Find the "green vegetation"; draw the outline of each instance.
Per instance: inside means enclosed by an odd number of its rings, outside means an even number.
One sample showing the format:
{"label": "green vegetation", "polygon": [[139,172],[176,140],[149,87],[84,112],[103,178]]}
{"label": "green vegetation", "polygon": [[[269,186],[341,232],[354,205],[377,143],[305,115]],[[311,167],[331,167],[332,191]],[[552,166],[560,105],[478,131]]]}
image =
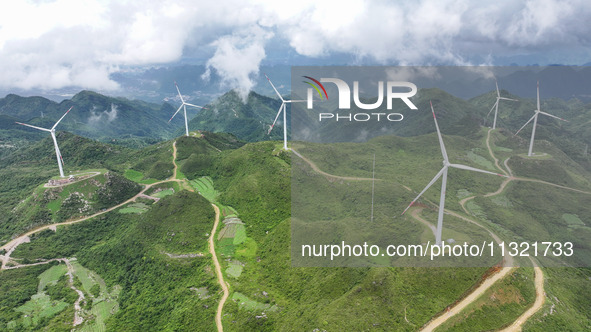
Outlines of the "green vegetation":
{"label": "green vegetation", "polygon": [[253,142],[255,141],[279,139],[282,134],[282,127],[278,126],[272,131],[271,136],[267,135],[267,129],[271,125],[275,115],[280,105],[279,99],[272,99],[253,92],[250,92],[245,103],[236,91],[231,90],[208,105],[206,109],[201,110],[189,123],[189,128],[209,131],[230,133],[242,140]]}
{"label": "green vegetation", "polygon": [[[174,108],[168,104],[156,104],[122,98],[109,97],[90,91],[81,91],[70,99],[57,103],[42,97],[22,97],[12,94],[0,99],[1,115],[11,120],[11,125],[16,121],[23,121],[31,124],[49,128],[69,107],[73,106],[75,111],[71,112],[60,124],[60,129],[102,141],[137,148],[152,144],[159,140],[173,137],[178,125],[182,125],[183,119],[173,119],[172,126],[168,122],[170,115],[174,112]],[[12,143],[17,138],[32,140],[36,136],[30,137],[30,130],[16,124],[0,129],[10,130],[10,135],[6,135]],[[117,121],[106,121],[108,117],[113,115],[117,116]],[[41,110],[45,117],[41,117]]]}
{"label": "green vegetation", "polygon": [[199,193],[209,201],[213,203],[217,201],[217,197],[219,196],[219,192],[214,189],[213,180],[209,177],[201,177],[201,178],[190,181],[191,185],[196,189],[197,189]]}
{"label": "green vegetation", "polygon": [[129,213],[133,213],[140,214],[146,212],[149,208],[150,207],[143,203],[132,203],[125,206],[125,207],[118,210],[119,213],[124,213],[122,214]]}
{"label": "green vegetation", "polygon": [[591,279],[591,269],[587,268],[544,268],[544,273],[547,280],[545,285],[546,299],[544,306],[540,311],[524,324],[523,331],[527,332],[536,331],[586,331],[591,327],[591,313],[589,309],[591,306],[591,289],[588,284]]}
{"label": "green vegetation", "polygon": [[174,194],[174,189],[170,188],[171,189],[167,189],[152,193],[152,195],[153,197],[162,198],[166,196],[168,196]]}
{"label": "green vegetation", "polygon": [[242,264],[239,264],[241,263],[236,261],[232,261],[228,264],[228,268],[225,271],[226,275],[227,275],[234,278],[239,278],[242,272],[243,268]]}
{"label": "green vegetation", "polygon": [[481,154],[488,155],[488,151],[480,151],[480,149],[472,149],[472,150],[468,152],[467,156],[469,159],[471,161],[478,165],[481,168],[491,171],[495,171],[496,169],[493,163],[484,157],[481,156]]}
{"label": "green vegetation", "polygon": [[16,322],[21,318],[22,314],[13,309],[20,307],[26,303],[34,294],[38,293],[38,286],[40,281],[38,276],[53,266],[49,264],[45,265],[34,266],[24,269],[20,269],[8,270],[0,272],[0,330],[7,330],[9,325],[15,329],[24,324]]}
{"label": "green vegetation", "polygon": [[[45,293],[50,297],[52,301],[56,302],[61,301],[69,304],[73,304],[78,298],[78,294],[70,288],[69,281],[69,277],[65,274],[65,270],[59,279],[60,280],[56,280],[55,284],[46,286],[44,289]],[[63,266],[62,264],[58,266]]]}
{"label": "green vegetation", "polygon": [[[32,238],[32,242],[19,246],[13,257],[44,258],[76,256],[83,268],[73,260],[76,278],[80,283],[80,288],[92,302],[92,307],[86,309],[88,321],[83,327],[98,324],[106,324],[106,330],[142,330],[153,328],[161,330],[174,329],[189,330],[195,326],[203,326],[205,330],[213,330],[215,310],[219,295],[214,295],[202,300],[189,288],[206,287],[213,294],[218,294],[219,287],[216,282],[208,260],[198,258],[171,260],[161,252],[178,254],[207,251],[207,236],[215,213],[208,201],[194,193],[182,191],[173,195],[165,197],[138,218],[135,214],[123,214],[112,212],[88,221],[61,228],[56,232],[42,232]],[[107,314],[116,307],[120,308],[110,319]],[[100,285],[100,297],[92,295],[96,293],[96,284]],[[182,308],[197,308],[201,309],[190,313]]]}
{"label": "green vegetation", "polygon": [[31,299],[22,306],[15,309],[15,311],[23,314],[22,324],[24,327],[37,328],[42,324],[42,320],[51,318],[66,308],[68,304],[64,302],[59,302],[53,301],[47,294],[34,294]]}
{"label": "green vegetation", "polygon": [[276,311],[278,307],[265,303],[261,303],[253,300],[249,298],[245,295],[236,291],[232,296],[231,300],[237,303],[241,307],[247,310],[252,311]]}
{"label": "green vegetation", "polygon": [[145,179],[144,175],[142,172],[136,171],[132,169],[126,169],[124,173],[125,178],[134,182],[136,182],[142,184],[151,184],[157,182],[157,180],[153,179]]}
{"label": "green vegetation", "polygon": [[[3,327],[15,330],[22,328],[34,330],[45,328],[55,330],[69,330],[68,327],[71,327],[71,315],[69,321],[65,320],[65,314],[70,312],[68,309],[78,297],[77,293],[70,288],[69,279],[66,275],[67,270],[64,265],[56,265],[52,264],[45,266],[46,270],[38,275],[37,279],[38,283],[36,294],[31,295],[28,301],[19,306],[15,307],[14,311],[16,315]],[[39,272],[41,271],[30,268],[31,272]]]}
{"label": "green vegetation", "polygon": [[519,268],[489,289],[476,301],[470,305],[460,313],[449,320],[435,331],[485,331],[494,329],[502,326],[509,325],[514,321],[528,308],[532,305],[535,299],[535,291],[533,283],[534,275],[532,268]]}
{"label": "green vegetation", "polygon": [[[297,246],[291,237],[291,224],[301,222],[291,211],[291,204],[311,203],[304,198],[317,199],[324,207],[296,212],[299,216],[320,218],[327,233],[338,235],[333,226],[343,223],[356,239],[366,238],[370,182],[328,179],[314,172],[296,156],[277,148],[278,142],[262,142],[244,145],[232,135],[201,132],[202,136],[180,137],[177,142],[180,178],[186,177],[201,194],[188,192],[175,181],[156,185],[146,193],[161,198],[157,204],[147,198],[84,222],[32,235],[32,242],[20,245],[12,257],[22,262],[74,256],[74,284],[86,294],[81,331],[100,330],[119,331],[215,329],[214,316],[221,293],[208,255],[172,260],[167,254],[207,253],[207,240],[214,216],[211,202],[219,206],[225,223],[220,226],[216,246],[225,276],[233,291],[222,316],[227,331],[262,330],[357,330],[380,329],[414,331],[478,284],[487,268],[339,268],[291,267],[291,249]],[[55,176],[56,169],[44,169],[55,161],[51,155],[38,159],[52,149],[48,139],[0,158],[0,237],[3,241],[27,228],[52,222],[56,215],[69,219],[84,207],[90,193],[94,193],[95,209],[106,208],[139,191],[139,184],[172,177],[172,141],[162,142],[137,151],[89,141],[67,133],[60,133],[60,145],[69,146],[68,169],[104,169],[106,174],[68,188],[46,194],[38,185]],[[399,218],[400,212],[441,167],[441,157],[435,134],[409,138],[380,136],[365,144],[342,143],[331,145],[293,143],[294,149],[315,162],[322,171],[343,176],[371,177],[371,154],[376,153],[376,215],[372,231],[381,235],[379,244],[391,243],[389,232],[399,232],[408,243],[431,239],[430,231],[407,215]],[[536,183],[514,181],[500,196],[482,197],[498,189],[501,178],[452,170],[449,178],[447,209],[462,212],[458,200],[474,195],[467,208],[483,223],[506,239],[523,238],[577,239],[582,257],[591,257],[584,240],[589,238],[589,196]],[[64,276],[64,265],[56,263],[0,272],[0,329],[31,327],[70,331],[75,297]],[[590,323],[589,269],[546,269],[548,304],[525,326],[525,330],[587,330]],[[532,269],[519,269],[443,328],[448,330],[497,329],[511,321],[533,302]],[[551,145],[537,145],[552,158],[543,160],[520,158],[526,145],[499,130],[493,133],[494,150],[501,161],[509,157],[514,173],[587,190],[590,177],[585,169]],[[440,120],[451,161],[488,169],[495,169],[483,141],[486,133],[469,114],[472,106],[456,114],[448,111]],[[475,226],[446,214],[444,237],[462,241],[491,240],[487,233]],[[433,188],[419,202],[423,219],[435,221],[439,191]],[[304,199],[290,200],[293,164],[297,181],[304,172],[313,176],[300,184]],[[433,131],[432,119],[416,113],[408,124],[423,125],[422,132]],[[455,99],[442,104],[449,109],[467,105],[464,101]],[[447,98],[444,93],[433,90],[430,97]],[[386,260],[373,260],[377,264],[388,264]],[[344,215],[346,220],[336,220],[335,215]],[[70,148],[79,144],[83,151]],[[23,312],[31,314],[25,322]]]}

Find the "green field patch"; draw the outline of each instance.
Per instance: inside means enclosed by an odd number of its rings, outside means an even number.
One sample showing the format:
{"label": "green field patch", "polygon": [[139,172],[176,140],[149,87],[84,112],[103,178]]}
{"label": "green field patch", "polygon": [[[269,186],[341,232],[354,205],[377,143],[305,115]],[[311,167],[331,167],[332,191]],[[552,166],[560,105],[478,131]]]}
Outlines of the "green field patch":
{"label": "green field patch", "polygon": [[234,292],[230,299],[237,303],[240,308],[245,309],[251,311],[275,311],[279,308],[275,305],[270,305],[272,304],[258,302],[249,298],[245,295],[239,292]]}
{"label": "green field patch", "polygon": [[208,288],[206,287],[198,287],[200,288],[191,287],[190,290],[194,291],[200,299],[206,299],[210,297],[211,296],[208,291]]}
{"label": "green field patch", "polygon": [[256,257],[256,254],[258,246],[256,242],[253,238],[247,237],[245,241],[236,249],[236,256],[239,257],[243,257],[248,259],[252,259]]}
{"label": "green field patch", "polygon": [[[106,331],[106,327],[105,323],[107,319],[118,311],[118,296],[121,290],[121,286],[114,286],[110,293],[103,279],[96,273],[82,266],[75,260],[71,261],[74,274],[82,286],[80,290],[84,292],[87,301],[92,301],[92,307],[88,310],[84,310],[82,314],[86,322],[78,331]],[[95,290],[98,284],[99,290]]]}
{"label": "green field patch", "polygon": [[500,152],[511,152],[514,150],[512,149],[499,146],[495,146],[494,145],[493,150]]}
{"label": "green field patch", "polygon": [[499,206],[506,207],[513,207],[513,205],[512,203],[506,196],[502,195],[497,195],[492,198],[491,197],[492,202]]}
{"label": "green field patch", "polygon": [[233,244],[233,238],[222,238],[218,243],[219,250],[222,255],[227,256],[232,256],[234,253],[235,247]]}
{"label": "green field patch", "polygon": [[49,318],[54,316],[69,306],[67,303],[60,301],[52,301],[50,297],[44,293],[37,293],[31,297],[31,299],[21,306],[15,309],[15,311],[23,313],[22,321],[24,326],[36,326],[39,322],[40,319]]}
{"label": "green field patch", "polygon": [[93,305],[91,310],[88,312],[90,315],[87,319],[85,324],[79,329],[76,329],[76,331],[87,332],[102,332],[107,331],[106,327],[105,320],[118,310],[118,305],[116,301],[103,301]]}
{"label": "green field patch", "polygon": [[478,165],[490,170],[495,170],[495,167],[493,163],[487,159],[481,156],[476,153],[474,153],[480,149],[475,148],[468,152],[467,156],[470,160]]}
{"label": "green field patch", "polygon": [[569,227],[584,226],[585,226],[585,223],[575,214],[564,214],[563,213],[562,218],[567,223]]}
{"label": "green field patch", "polygon": [[225,218],[230,217],[234,217],[238,216],[238,214],[236,210],[230,206],[222,206],[220,207],[222,214],[222,216]]}
{"label": "green field patch", "polygon": [[459,189],[456,194],[457,198],[461,200],[461,199],[466,198],[472,196],[472,193],[469,191],[465,189]]}
{"label": "green field patch", "polygon": [[62,201],[60,200],[54,200],[56,201],[52,201],[47,204],[47,208],[53,212],[53,213],[58,212],[61,206]]}
{"label": "green field patch", "polygon": [[61,276],[67,273],[67,268],[64,264],[60,264],[52,267],[42,273],[38,276],[39,280],[38,293],[40,293],[44,290],[47,285],[55,285]]}
{"label": "green field patch", "polygon": [[67,273],[67,267],[62,264],[53,266],[42,273],[38,276],[39,280],[38,288],[38,292],[32,296],[29,300],[19,307],[14,309],[14,310],[23,314],[22,318],[22,324],[27,327],[33,327],[39,324],[41,319],[48,319],[56,315],[68,307],[68,303],[61,301],[53,301],[50,296],[45,293],[44,290],[48,285],[56,285],[61,276]]}
{"label": "green field patch", "polygon": [[241,274],[244,267],[242,263],[238,261],[232,261],[228,264],[228,268],[225,271],[227,275],[237,279],[238,278],[239,278]]}
{"label": "green field patch", "polygon": [[240,238],[238,243],[232,243],[236,245],[244,242],[246,235],[246,231],[245,231],[243,222],[239,218],[235,217],[230,217],[223,220],[224,225],[222,229],[218,234],[218,240],[225,238],[234,238],[239,231],[240,233]]}
{"label": "green field patch", "polygon": [[90,274],[96,275],[84,267],[83,267],[75,260],[71,260],[71,264],[73,268],[73,273],[78,279],[81,283],[83,287],[82,291],[86,294],[90,294],[92,286],[96,283]]}
{"label": "green field patch", "polygon": [[166,182],[155,185],[144,193],[147,194],[145,195],[161,198],[175,193],[180,191],[181,189],[180,185],[177,182],[171,181],[167,182]]}
{"label": "green field patch", "polygon": [[166,189],[156,192],[152,193],[151,196],[159,198],[162,198],[167,196],[172,195],[175,193],[174,189],[170,188],[171,189]]}
{"label": "green field patch", "polygon": [[124,177],[128,179],[137,183],[144,184],[151,184],[156,182],[159,180],[149,178],[145,179],[144,177],[145,177],[143,173],[132,169],[128,169],[124,171]]}
{"label": "green field patch", "polygon": [[125,177],[130,180],[135,182],[139,182],[144,178],[144,174],[141,172],[132,169],[128,169],[124,171],[124,177]]}
{"label": "green field patch", "polygon": [[246,235],[246,230],[243,224],[238,224],[236,227],[236,229],[233,242],[234,245],[238,245],[242,243],[246,240],[247,236]]}
{"label": "green field patch", "polygon": [[474,202],[474,200],[471,200],[466,203],[466,207],[468,211],[469,211],[474,215],[479,218],[486,219],[487,216],[486,215],[483,209],[479,205]]}
{"label": "green field patch", "polygon": [[187,178],[185,174],[183,173],[177,168],[176,180],[177,179],[178,179],[182,180]]}
{"label": "green field patch", "polygon": [[216,203],[219,192],[214,189],[213,182],[211,178],[206,176],[190,181],[190,184],[205,198],[212,203]]}
{"label": "green field patch", "polygon": [[123,208],[119,209],[118,212],[123,214],[132,213],[140,214],[149,210],[149,206],[143,203],[132,203]]}

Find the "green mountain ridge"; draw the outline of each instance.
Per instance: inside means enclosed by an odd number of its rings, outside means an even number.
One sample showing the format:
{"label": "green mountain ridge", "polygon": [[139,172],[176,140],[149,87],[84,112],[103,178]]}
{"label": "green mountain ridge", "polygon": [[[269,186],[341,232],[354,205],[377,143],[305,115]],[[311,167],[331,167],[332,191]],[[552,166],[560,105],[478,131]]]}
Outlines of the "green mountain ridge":
{"label": "green mountain ridge", "polygon": [[[156,187],[147,194],[159,199],[141,198],[126,214],[119,208],[90,220],[37,233],[14,251],[12,258],[21,263],[73,256],[86,268],[98,273],[109,289],[122,288],[117,299],[119,310],[105,322],[108,331],[165,331],[215,331],[214,314],[221,296],[206,242],[215,216],[210,202],[189,187],[188,180],[210,179],[217,193],[215,203],[222,207],[222,218],[235,214],[245,226],[242,241],[216,239],[217,254],[231,294],[223,309],[222,321],[226,331],[325,330],[386,330],[415,331],[473,289],[487,273],[488,268],[415,268],[409,267],[319,268],[291,266],[292,226],[292,170],[300,165],[318,186],[308,188],[315,195],[328,188],[335,196],[312,198],[325,203],[340,197],[356,199],[369,191],[368,182],[331,181],[309,168],[295,154],[281,150],[281,141],[245,142],[241,139],[263,139],[266,133],[255,114],[275,115],[279,105],[277,100],[252,95],[244,108],[231,110],[242,101],[230,93],[200,118],[207,125],[224,130],[226,124],[217,122],[237,111],[238,119],[251,119],[252,128],[260,125],[263,135],[253,129],[249,137],[204,131],[176,139],[177,178]],[[480,126],[495,97],[490,93],[477,102],[453,98],[439,90],[424,90],[417,97],[418,112],[409,113],[407,127],[395,128],[409,136],[380,135],[363,143],[322,144],[293,142],[292,147],[316,163],[321,170],[340,176],[372,177],[371,152],[376,154],[376,178],[384,178],[396,195],[377,195],[376,208],[386,207],[375,217],[381,228],[395,223],[416,239],[430,233],[408,215],[398,215],[441,167],[441,157],[430,112],[424,112],[432,99],[451,161],[495,171],[495,167],[485,144],[486,130]],[[479,196],[467,206],[471,216],[505,238],[520,237],[529,241],[544,236],[557,241],[584,240],[590,233],[590,196],[535,182],[513,181],[499,197],[483,197],[499,187],[500,178],[449,171],[447,210],[464,213],[459,203],[465,192]],[[111,145],[61,131],[57,134],[67,173],[102,168],[120,180],[117,188],[131,187],[137,192],[140,185],[170,179],[174,172],[172,140],[162,141],[137,150]],[[0,238],[3,243],[43,219],[35,217],[18,218],[20,212],[40,209],[47,203],[31,196],[36,187],[58,174],[51,138],[45,137],[35,143],[0,155]],[[536,142],[536,152],[548,154],[542,159],[524,157],[529,137],[502,129],[492,132],[492,148],[500,163],[507,161],[515,176],[537,179],[590,192],[591,176],[588,168],[549,136],[546,142],[544,132],[554,133],[563,129],[548,121]],[[589,268],[545,268],[547,304],[525,324],[524,331],[557,330],[584,330],[591,326]],[[519,269],[494,286],[478,306],[460,314],[441,329],[454,331],[499,329],[517,318],[534,302],[531,270]],[[37,285],[45,266],[0,271],[0,329],[21,327],[14,309],[23,305],[38,292]],[[44,318],[26,329],[52,329],[60,322],[61,330],[70,330],[73,311],[71,303],[64,310]],[[424,218],[434,222],[439,193],[435,184],[420,201]],[[345,201],[311,213],[327,219],[346,208],[354,218],[367,213],[353,210]],[[446,230],[462,233],[471,231],[465,224],[446,215]],[[87,93],[79,102],[91,105],[96,96]],[[519,101],[524,117],[530,102]],[[571,103],[567,106],[585,110],[584,104]],[[329,133],[338,134],[338,127],[328,128]],[[262,107],[273,102],[278,107]],[[86,316],[89,325],[93,316]]]}
{"label": "green mountain ridge", "polygon": [[174,119],[169,125],[168,121],[176,109],[168,103],[159,105],[138,101],[109,97],[90,91],[81,91],[70,99],[57,103],[41,97],[22,97],[14,95],[8,95],[0,100],[0,114],[6,117],[7,122],[2,129],[14,129],[33,134],[34,129],[27,128],[14,123],[14,120],[45,128],[51,128],[67,109],[73,106],[72,110],[59,125],[57,130],[66,130],[90,138],[113,142],[137,139],[159,140],[171,138],[177,127],[184,122],[180,119]]}
{"label": "green mountain ridge", "polygon": [[282,115],[278,120],[278,124],[268,136],[267,132],[279,109],[280,103],[278,100],[263,96],[254,92],[250,92],[245,103],[235,90],[233,90],[223,95],[207,105],[205,109],[200,110],[198,114],[189,121],[189,130],[204,130],[214,132],[224,132],[231,133],[243,140],[250,142],[268,140],[276,140],[283,137]]}

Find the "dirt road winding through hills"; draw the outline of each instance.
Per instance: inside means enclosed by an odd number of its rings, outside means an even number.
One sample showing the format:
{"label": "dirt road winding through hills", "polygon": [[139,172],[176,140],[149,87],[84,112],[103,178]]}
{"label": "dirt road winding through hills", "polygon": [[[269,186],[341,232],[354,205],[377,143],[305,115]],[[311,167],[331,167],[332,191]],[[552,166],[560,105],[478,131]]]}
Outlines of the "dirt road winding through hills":
{"label": "dirt road winding through hills", "polygon": [[[317,167],[315,163],[305,157],[292,148],[291,150],[292,152],[306,162],[315,172],[324,176],[330,179],[336,179],[354,181],[372,181],[372,178],[354,177],[349,177],[339,176],[327,173],[321,170]],[[374,180],[378,181],[378,178]]]}
{"label": "dirt road winding through hills", "polygon": [[[521,331],[521,327],[523,323],[539,310],[541,309],[545,301],[544,282],[544,277],[543,272],[540,267],[536,266],[534,261],[532,259],[532,264],[534,265],[535,279],[536,299],[533,306],[531,307],[525,312],[508,328],[502,331]],[[513,176],[512,172],[508,165],[509,158],[505,160],[504,164],[508,171],[503,170],[498,163],[498,159],[495,157],[490,144],[490,135],[493,129],[489,129],[486,140],[486,144],[490,155],[494,160],[497,168],[505,173],[505,174],[510,177],[503,181],[498,190],[484,195],[484,197],[491,197],[502,193],[506,187],[508,183],[514,180],[519,180]],[[459,203],[466,214],[471,215],[465,205],[468,201],[475,198],[477,196],[472,196],[462,199]],[[528,179],[523,179],[526,181],[531,181],[544,183],[543,181]],[[569,190],[573,188],[565,188]],[[498,238],[496,238],[497,242],[499,242]],[[555,185],[550,183],[546,184]],[[507,269],[506,267],[502,269]]]}
{"label": "dirt road winding through hills", "polygon": [[495,166],[505,174],[505,175],[510,176],[510,170],[509,173],[500,166],[499,163],[498,159],[495,156],[492,150],[490,143],[490,138],[492,130],[492,128],[488,130],[486,141],[486,145],[490,155],[493,158]]}
{"label": "dirt road winding through hills", "polygon": [[227,284],[224,280],[220,265],[215,251],[215,243],[214,243],[216,231],[219,223],[220,217],[220,211],[218,207],[214,204],[212,204],[216,214],[214,225],[210,234],[209,241],[209,250],[212,256],[215,268],[215,272],[219,283],[222,288],[223,292],[222,298],[221,298],[216,312],[216,316],[215,320],[218,332],[223,332],[222,315],[223,307],[229,295],[229,289]]}
{"label": "dirt road winding through hills", "polygon": [[[502,279],[513,270],[513,258],[507,255],[504,259],[504,267],[498,272],[490,276],[485,280],[471,293],[448,310],[443,314],[437,317],[424,326],[420,331],[432,331],[448,320],[448,319],[457,314],[477,299],[496,282]],[[544,277],[543,272],[540,267],[534,266],[535,278],[536,299],[533,306],[525,312],[509,327],[503,331],[520,331],[523,323],[537,312],[543,305],[545,300],[544,283]],[[501,167],[491,148],[490,141],[491,130],[489,130],[486,140],[486,144],[489,152],[495,163],[496,167],[509,177],[501,183],[499,189],[494,192],[486,194],[485,197],[497,195],[503,192],[509,182],[515,180],[536,182],[582,193],[591,194],[591,193],[576,189],[562,186],[539,180],[513,177],[511,170],[508,165],[508,159],[503,163],[507,167],[507,171]],[[321,170],[311,161],[292,149],[295,154],[303,160],[316,172],[329,178],[347,180],[371,180],[371,178],[343,177],[329,174]],[[446,210],[447,213],[483,228],[487,230],[497,243],[501,243],[501,239],[495,234],[477,222],[452,211]],[[411,212],[411,216],[427,226],[432,230],[434,226],[419,216],[420,211],[416,210]],[[466,214],[471,215],[465,207],[465,203],[476,196],[471,196],[459,201]]]}
{"label": "dirt road winding through hills", "polygon": [[[70,225],[91,219],[114,210],[134,201],[139,197],[144,197],[146,191],[155,185],[173,181],[186,184],[186,180],[177,179],[177,174],[178,166],[176,162],[177,153],[176,140],[173,144],[173,150],[172,161],[174,166],[172,175],[169,179],[146,185],[141,191],[129,199],[121,203],[100,212],[84,217],[60,223],[50,224],[38,227],[23,234],[13,239],[0,247],[0,250],[5,250],[5,254],[0,256],[1,264],[0,270],[11,269],[43,264],[56,260],[64,261],[68,267],[72,286],[72,267],[68,259],[56,259],[30,264],[17,264],[13,266],[6,266],[10,261],[10,256],[20,244],[30,242],[30,236],[47,229],[55,230],[57,226]],[[222,319],[222,313],[224,305],[229,295],[229,290],[228,285],[224,280],[220,264],[216,256],[214,241],[217,228],[219,224],[220,216],[220,209],[214,204],[212,204],[216,214],[215,221],[209,239],[209,250],[212,256],[218,281],[223,291],[223,295],[219,303],[216,314],[216,325],[219,332],[223,331]],[[73,289],[80,295],[75,304],[75,311],[74,326],[78,325],[82,323],[82,318],[79,314],[80,310],[80,301],[84,300],[84,295],[74,287]],[[191,187],[187,189],[194,191]]]}
{"label": "dirt road winding through hills", "polygon": [[[473,291],[443,314],[438,316],[422,327],[421,331],[432,331],[453,316],[457,314],[478,298],[495,283],[505,277],[513,268],[511,266],[513,262],[513,258],[507,255],[504,257],[505,267],[501,268],[500,271],[491,275],[485,280]],[[306,162],[316,172],[330,178],[334,178],[346,180],[371,180],[371,178],[356,178],[336,176],[322,171],[312,162],[293,149],[292,152]],[[458,214],[452,211],[444,210],[448,213],[464,220],[486,229],[496,242],[501,242],[500,238],[489,230],[475,221]],[[429,229],[433,230],[434,226],[419,216],[420,211],[415,210],[411,212],[411,216],[415,217],[418,221],[426,225]]]}
{"label": "dirt road winding through hills", "polygon": [[173,175],[171,178],[146,185],[141,191],[129,199],[112,207],[88,216],[59,223],[49,224],[41,226],[26,232],[8,242],[0,247],[0,250],[4,250],[7,252],[3,255],[0,255],[2,265],[1,265],[0,270],[6,269],[6,266],[10,260],[10,256],[12,253],[20,244],[28,242],[30,240],[29,236],[47,229],[53,229],[58,226],[69,225],[88,220],[112,211],[136,200],[137,198],[142,196],[147,190],[156,185],[172,181],[179,182],[183,182],[182,180],[176,179],[176,173],[177,166],[175,161],[176,157],[176,140],[173,144],[173,162],[174,166]]}

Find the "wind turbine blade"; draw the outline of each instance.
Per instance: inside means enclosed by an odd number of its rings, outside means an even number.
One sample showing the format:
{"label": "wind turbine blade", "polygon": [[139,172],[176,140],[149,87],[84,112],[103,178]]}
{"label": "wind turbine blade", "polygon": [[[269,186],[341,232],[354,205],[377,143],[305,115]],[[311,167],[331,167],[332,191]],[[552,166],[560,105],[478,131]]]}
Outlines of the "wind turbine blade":
{"label": "wind turbine blade", "polygon": [[184,105],[185,104],[181,104],[177,110],[173,115],[168,122],[170,123],[170,122],[176,115],[181,109]]}
{"label": "wind turbine blade", "polygon": [[534,116],[532,116],[518,131],[513,135],[515,136],[528,124],[536,117],[537,113],[535,113]]}
{"label": "wind turbine blade", "polygon": [[273,128],[280,114],[283,109],[283,103],[279,109],[278,114],[277,112],[276,117],[273,123],[270,127],[268,131],[268,135],[269,135]]}
{"label": "wind turbine blade", "polygon": [[464,165],[458,164],[450,164],[450,167],[467,170],[478,172],[485,173],[493,175],[501,176],[502,177],[506,177],[505,175],[480,169]]}
{"label": "wind turbine blade", "polygon": [[63,157],[62,155],[56,140],[55,145],[56,143],[56,149],[59,156],[60,162],[61,160],[62,168],[64,165]]}
{"label": "wind turbine blade", "polygon": [[497,94],[497,98],[501,97],[500,96],[499,88],[498,87],[498,83],[496,79],[495,80],[496,90]]}
{"label": "wind turbine blade", "polygon": [[552,117],[557,119],[560,120],[567,122],[569,121],[564,119],[553,115],[542,111],[538,112],[541,114],[545,114],[544,115]]}
{"label": "wind turbine blade", "polygon": [[285,101],[282,97],[281,95],[275,87],[274,85],[266,74],[264,74],[267,79],[273,88],[276,93],[283,102],[285,102]]}
{"label": "wind turbine blade", "polygon": [[283,102],[290,103],[301,102],[305,102],[308,100],[286,100]]}
{"label": "wind turbine blade", "polygon": [[15,123],[25,126],[37,129],[39,130],[51,132],[51,130],[49,129],[39,127],[23,123],[17,122],[15,122]]}
{"label": "wind turbine blade", "polygon": [[515,101],[519,101],[516,99],[507,98],[503,97],[499,97],[499,99],[506,100]]}
{"label": "wind turbine blade", "polygon": [[494,111],[495,107],[498,103],[498,98],[497,100],[488,113],[487,116],[488,117],[492,111],[493,109]]}
{"label": "wind turbine blade", "polygon": [[177,85],[176,80],[174,83],[180,98],[182,103],[184,104],[185,103],[181,93],[180,92],[179,88],[178,87],[178,83]]}
{"label": "wind turbine blade", "polygon": [[442,154],[445,162],[448,162],[448,158],[447,154],[442,138],[438,125],[434,111],[431,100],[430,103],[436,127],[439,141]]}
{"label": "wind turbine blade", "polygon": [[73,107],[73,106],[69,108],[64,114],[54,125],[51,129],[52,129],[52,130],[56,128],[57,126],[62,120],[69,112]]}
{"label": "wind turbine blade", "polygon": [[188,103],[183,103],[188,106],[192,106],[197,108],[201,108],[203,109],[204,107]]}
{"label": "wind turbine blade", "polygon": [[423,193],[431,187],[443,174],[447,167],[443,167],[436,175],[428,184],[416,197],[408,206],[403,212],[402,215],[404,215],[407,210],[421,197]]}
{"label": "wind turbine blade", "polygon": [[537,81],[537,110],[540,111],[540,104],[539,89],[539,81]]}

